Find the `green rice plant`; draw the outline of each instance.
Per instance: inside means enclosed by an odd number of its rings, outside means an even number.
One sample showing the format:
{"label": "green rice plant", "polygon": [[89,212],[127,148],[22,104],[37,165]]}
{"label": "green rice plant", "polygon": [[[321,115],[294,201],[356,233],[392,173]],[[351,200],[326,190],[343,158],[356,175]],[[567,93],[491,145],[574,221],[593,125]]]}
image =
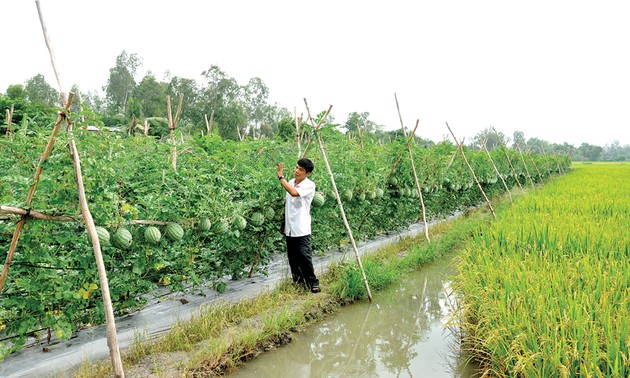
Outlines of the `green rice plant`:
{"label": "green rice plant", "polygon": [[544,189],[518,198],[512,208],[502,208],[498,220],[477,235],[462,254],[456,286],[462,305],[457,315],[464,334],[463,345],[474,353],[483,367],[496,376],[589,376],[626,377],[630,375],[630,194],[630,164],[594,164],[590,165],[575,165],[572,173],[546,185]]}

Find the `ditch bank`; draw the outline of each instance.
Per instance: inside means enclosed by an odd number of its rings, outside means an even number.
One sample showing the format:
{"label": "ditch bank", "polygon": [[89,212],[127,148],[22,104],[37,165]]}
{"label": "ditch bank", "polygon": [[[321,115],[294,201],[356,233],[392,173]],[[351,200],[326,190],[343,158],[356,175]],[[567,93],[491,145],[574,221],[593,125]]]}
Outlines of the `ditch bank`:
{"label": "ditch bank", "polygon": [[[224,293],[219,293],[213,289],[205,288],[176,293],[157,291],[151,294],[152,298],[146,306],[132,314],[116,319],[116,325],[120,350],[124,351],[136,342],[156,339],[168,332],[175,323],[187,321],[203,307],[221,302],[236,303],[243,300],[253,298],[264,292],[270,291],[289,277],[289,268],[284,254],[278,254],[273,257],[268,265],[267,276],[259,273],[249,277],[230,281]],[[86,361],[93,361],[107,359],[109,355],[105,325],[78,331],[72,339],[66,341],[54,340],[50,342],[33,342],[28,346],[6,357],[0,366],[0,377],[24,377],[69,376],[80,365]],[[424,233],[423,224],[413,224],[407,228],[363,242],[358,243],[359,254],[364,255],[398,242],[404,238],[413,237]],[[332,263],[355,258],[352,248],[339,251],[331,251],[328,255],[313,256],[313,264],[318,274],[323,274]],[[429,226],[453,219],[463,213],[457,212],[447,218],[429,222]]]}

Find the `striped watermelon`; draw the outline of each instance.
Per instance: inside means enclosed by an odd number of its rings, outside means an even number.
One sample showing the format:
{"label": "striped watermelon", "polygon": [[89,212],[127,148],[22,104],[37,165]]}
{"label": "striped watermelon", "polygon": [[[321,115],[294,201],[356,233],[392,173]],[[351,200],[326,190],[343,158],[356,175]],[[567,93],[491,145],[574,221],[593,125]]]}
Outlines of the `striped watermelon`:
{"label": "striped watermelon", "polygon": [[182,239],[184,235],[184,229],[179,224],[175,223],[169,223],[166,228],[165,233],[165,235],[169,240],[174,241],[178,241]]}
{"label": "striped watermelon", "polygon": [[250,220],[251,224],[255,226],[261,226],[264,224],[265,220],[265,218],[263,214],[259,212],[255,212],[251,214]]}
{"label": "striped watermelon", "polygon": [[197,226],[200,231],[205,232],[209,231],[210,230],[212,225],[210,219],[206,218],[202,218],[201,221],[200,219]]}
{"label": "striped watermelon", "polygon": [[323,194],[320,192],[316,192],[314,195],[313,200],[312,202],[314,206],[319,207],[323,206],[325,202],[325,198]]}
{"label": "striped watermelon", "polygon": [[239,215],[236,215],[234,218],[233,224],[235,225],[238,230],[243,230],[246,228],[247,224],[247,220],[243,217]]}
{"label": "striped watermelon", "polygon": [[99,243],[103,245],[107,245],[110,244],[110,235],[108,231],[104,228],[96,225],[95,229],[98,236],[99,242]]}
{"label": "striped watermelon", "polygon": [[127,249],[131,247],[133,240],[131,232],[125,228],[121,226],[114,234],[111,239],[111,243],[115,248],[122,249]]}
{"label": "striped watermelon", "polygon": [[376,198],[382,198],[384,194],[384,190],[380,188],[377,188],[375,192],[376,196]]}
{"label": "striped watermelon", "polygon": [[224,234],[228,232],[229,230],[229,226],[227,222],[223,220],[220,220],[213,225],[212,230],[214,233],[219,234]]}
{"label": "striped watermelon", "polygon": [[343,192],[342,197],[345,201],[351,201],[353,197],[353,194],[352,190],[348,189],[347,189]]}
{"label": "striped watermelon", "polygon": [[274,211],[273,207],[266,207],[264,211],[264,215],[265,219],[269,221],[273,219],[275,215],[275,209]]}
{"label": "striped watermelon", "polygon": [[145,229],[144,234],[144,239],[149,243],[155,245],[159,243],[161,238],[161,233],[159,229],[154,226],[150,226]]}

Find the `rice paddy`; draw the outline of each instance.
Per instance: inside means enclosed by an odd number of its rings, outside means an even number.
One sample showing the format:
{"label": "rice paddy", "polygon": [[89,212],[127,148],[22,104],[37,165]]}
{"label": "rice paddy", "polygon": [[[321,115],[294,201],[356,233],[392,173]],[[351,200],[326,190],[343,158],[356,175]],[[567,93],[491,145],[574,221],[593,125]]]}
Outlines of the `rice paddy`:
{"label": "rice paddy", "polygon": [[573,164],[572,172],[525,196],[521,196],[510,206],[499,209],[498,219],[477,235],[461,255],[460,272],[457,285],[462,305],[459,313],[464,347],[470,350],[489,376],[558,377],[588,376],[601,377],[629,377],[630,371],[630,164],[625,163]]}

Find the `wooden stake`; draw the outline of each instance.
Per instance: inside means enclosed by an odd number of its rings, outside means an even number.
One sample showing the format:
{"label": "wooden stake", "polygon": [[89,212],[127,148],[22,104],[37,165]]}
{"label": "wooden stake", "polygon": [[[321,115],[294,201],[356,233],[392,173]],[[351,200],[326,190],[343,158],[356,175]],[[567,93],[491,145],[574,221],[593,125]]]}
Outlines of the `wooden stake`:
{"label": "wooden stake", "polygon": [[50,215],[40,212],[32,210],[27,210],[10,206],[6,206],[2,205],[0,208],[0,213],[7,214],[12,214],[16,215],[29,216],[33,218],[43,220],[64,221],[66,222],[77,221],[77,219],[72,217],[64,216],[54,216]]}
{"label": "wooden stake", "polygon": [[[460,151],[461,155],[472,174],[474,179],[477,184],[477,185],[485,199],[489,207],[494,218],[496,219],[496,215],[489,200],[480,184],[478,179],[473,169],[469,163],[464,153],[463,148],[460,148]],[[446,125],[454,139],[457,144],[457,139],[454,134],[447,122],[446,121]],[[458,145],[461,147],[461,144]]]}
{"label": "wooden stake", "polygon": [[45,41],[46,45],[48,49],[51,62],[57,81],[58,85],[60,89],[61,102],[64,106],[68,102],[68,98],[64,89],[65,88],[62,84],[61,76],[58,71],[56,67],[56,61],[54,52],[51,46],[50,39],[46,28],[41,10],[40,4],[39,0],[35,1]]}
{"label": "wooden stake", "polygon": [[497,168],[490,154],[486,144],[487,140],[487,137],[482,141],[483,147],[496,173],[502,182],[504,187],[508,193],[510,201],[512,204],[513,200],[512,195],[510,190],[507,185],[502,175]]}
{"label": "wooden stake", "polygon": [[301,149],[301,145],[300,126],[300,121],[297,116],[297,112],[295,106],[294,109],[294,117],[296,129],[296,135],[295,139],[298,147],[298,159],[302,154]]}
{"label": "wooden stake", "polygon": [[170,134],[172,146],[172,164],[174,171],[177,171],[177,150],[175,137],[174,132],[177,126],[178,119],[180,114],[183,98],[183,94],[179,95],[178,107],[176,113],[175,118],[173,118],[172,113],[170,96],[167,96],[167,110],[170,129]]}
{"label": "wooden stake", "polygon": [[[409,139],[406,145],[410,158],[412,169],[414,176],[416,186],[421,204],[425,235],[428,242],[430,243],[430,240],[428,232],[428,226],[426,218],[426,211],[423,199],[422,191],[419,182],[412,152],[409,141]],[[408,138],[412,138],[414,136],[419,124],[419,120],[417,119],[415,127],[413,131]]]}
{"label": "wooden stake", "polygon": [[[359,266],[370,303],[373,302],[372,296],[368,282],[357,246],[347,219],[341,198],[337,188],[333,173],[325,153],[324,145],[322,141],[319,132],[317,138],[321,154],[324,160],[331,183],[340,211],[343,221],[354,251],[358,266]],[[330,105],[324,117],[321,118],[319,123],[313,128],[313,132],[317,131],[323,121],[329,113],[332,108],[332,105]],[[304,99],[305,105],[307,109],[309,120],[314,123],[310,113],[310,110],[306,99]]]}
{"label": "wooden stake", "polygon": [[334,178],[332,171],[325,153],[324,146],[319,133],[317,135],[318,144],[326,166],[337,201],[343,221],[345,226],[354,251],[358,266],[359,266],[367,293],[369,301],[373,302],[372,296],[368,282],[367,277],[364,270],[359,252],[354,238],[345,213],[341,199]]}
{"label": "wooden stake", "polygon": [[533,180],[530,175],[529,170],[524,159],[523,154],[519,145],[516,146],[521,158],[522,162],[524,166],[528,177],[532,187],[532,189],[535,189],[535,184],[534,186]]}
{"label": "wooden stake", "polygon": [[[302,157],[305,157],[311,144],[313,137],[313,135],[319,128],[325,120],[330,112],[332,108],[331,104],[328,109],[324,115],[318,122],[314,127],[309,138],[308,142],[302,155]],[[314,123],[314,121],[311,116],[306,99],[304,99],[307,108],[308,116],[312,123]]]}
{"label": "wooden stake", "polygon": [[542,176],[535,162],[532,157],[531,158],[529,147],[526,153],[532,164],[533,164],[539,178],[541,182],[541,186],[544,186],[544,181]]}
{"label": "wooden stake", "polygon": [[34,175],[34,179],[27,195],[26,203],[27,211],[20,219],[17,223],[9,248],[0,278],[0,293],[1,293],[5,282],[20,235],[21,231],[30,212],[29,209],[43,169],[43,164],[50,154],[52,149],[61,124],[66,118],[66,112],[68,112],[73,97],[72,94],[63,111],[59,112],[57,120],[54,126],[50,137],[46,147],[40,159]]}
{"label": "wooden stake", "polygon": [[69,144],[74,163],[79,199],[83,217],[87,227],[89,236],[92,243],[98,272],[101,291],[103,298],[104,309],[106,318],[107,338],[107,344],[109,348],[111,361],[114,369],[114,373],[116,377],[124,377],[124,372],[121,359],[116,331],[115,321],[113,309],[106,270],[103,258],[99,239],[91,213],[86,199],[79,157],[77,149],[74,140],[70,140]]}
{"label": "wooden stake", "polygon": [[504,147],[503,152],[504,150],[505,155],[514,177],[516,182],[518,185],[522,193],[524,193],[524,190],[520,183],[520,182],[515,172],[515,170],[512,163],[508,153],[507,152],[507,148],[503,143],[502,139],[496,130],[495,130],[493,126],[492,129],[495,133],[496,134],[500,144]]}
{"label": "wooden stake", "polygon": [[465,142],[465,136],[459,143],[459,145],[456,141],[457,146],[456,150],[452,155],[448,165],[447,164],[446,170],[449,170],[452,165],[454,162],[455,158],[460,151],[461,147]]}
{"label": "wooden stake", "polygon": [[11,126],[14,109],[14,104],[12,104],[10,110],[8,108],[6,111],[6,123],[7,125],[6,136],[11,138],[10,140],[12,140],[12,134]]}

